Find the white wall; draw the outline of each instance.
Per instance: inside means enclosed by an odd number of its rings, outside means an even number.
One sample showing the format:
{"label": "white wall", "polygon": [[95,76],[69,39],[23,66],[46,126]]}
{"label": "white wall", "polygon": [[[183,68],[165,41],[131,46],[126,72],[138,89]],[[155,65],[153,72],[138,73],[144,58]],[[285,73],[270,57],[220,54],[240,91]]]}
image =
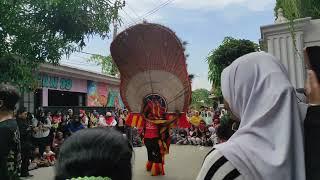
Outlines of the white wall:
{"label": "white wall", "polygon": [[305,80],[306,75],[306,71],[303,58],[303,48],[309,46],[320,45],[320,20],[311,20],[311,18],[305,18],[301,19],[295,20],[295,25],[296,49],[292,39],[292,35],[289,29],[289,24],[287,23],[275,24],[263,26],[261,28],[262,42],[265,42],[267,45],[267,51],[280,59],[280,60],[285,66],[288,72],[290,80],[296,88],[303,88]]}

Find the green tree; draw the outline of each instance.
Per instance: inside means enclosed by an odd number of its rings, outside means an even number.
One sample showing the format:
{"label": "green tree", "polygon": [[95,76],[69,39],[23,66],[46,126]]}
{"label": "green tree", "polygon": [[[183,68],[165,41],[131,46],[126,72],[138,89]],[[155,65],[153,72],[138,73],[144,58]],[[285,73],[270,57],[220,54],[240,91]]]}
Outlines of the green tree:
{"label": "green tree", "polygon": [[249,53],[254,52],[259,50],[259,46],[255,43],[249,40],[241,39],[237,39],[230,37],[226,37],[218,48],[213,50],[209,55],[207,58],[207,61],[209,65],[209,70],[208,77],[210,82],[213,83],[214,91],[215,92],[213,92],[215,96],[221,96],[220,79],[221,74],[224,68],[225,68],[230,65],[233,61],[242,56]]}
{"label": "green tree", "polygon": [[108,0],[9,0],[1,0],[0,4],[0,70],[1,74],[0,78],[0,82],[10,82],[15,84],[25,91],[37,86],[36,80],[37,78],[36,73],[38,68],[41,63],[49,63],[58,64],[63,55],[70,55],[70,53],[81,50],[86,45],[85,40],[95,35],[99,35],[103,38],[107,37],[110,31],[110,24],[114,21],[119,21],[119,17],[118,10],[124,6],[124,2],[117,0],[113,3]]}
{"label": "green tree", "polygon": [[107,56],[97,55],[92,55],[88,61],[90,62],[94,62],[98,65],[101,65],[102,67],[102,72],[107,75],[111,75],[114,76],[119,73],[118,69],[117,68],[114,64],[111,55]]}
{"label": "green tree", "polygon": [[277,12],[279,8],[282,8],[284,11],[284,16],[290,20],[293,20],[299,18],[307,17],[311,17],[316,19],[320,18],[320,1],[318,0],[277,0],[276,3],[275,9],[274,10],[277,17]]}
{"label": "green tree", "polygon": [[197,89],[192,92],[192,101],[191,106],[197,109],[198,109],[202,106],[208,106],[212,107],[213,105],[213,100],[209,98],[210,94],[210,93],[211,92],[206,89]]}

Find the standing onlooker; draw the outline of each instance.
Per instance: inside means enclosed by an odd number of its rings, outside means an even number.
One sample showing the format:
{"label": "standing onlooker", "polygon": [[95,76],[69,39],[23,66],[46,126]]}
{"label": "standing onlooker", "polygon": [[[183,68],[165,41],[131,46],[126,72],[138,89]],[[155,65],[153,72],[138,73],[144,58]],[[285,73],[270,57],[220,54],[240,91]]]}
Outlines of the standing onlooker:
{"label": "standing onlooker", "polygon": [[63,133],[64,138],[68,138],[66,137],[70,136],[70,134],[68,130],[68,124],[67,117],[64,115],[63,115],[60,123],[59,124],[58,129],[57,127],[57,131],[59,131]]}
{"label": "standing onlooker", "polygon": [[52,117],[52,126],[54,130],[54,132],[56,132],[58,128],[60,123],[61,123],[62,119],[62,115],[60,111],[55,112],[57,113]]}
{"label": "standing onlooker", "polygon": [[21,177],[28,177],[32,176],[29,174],[28,166],[29,168],[29,162],[31,158],[32,146],[32,124],[27,121],[27,113],[26,108],[20,108],[17,112],[17,123],[19,127],[20,134],[21,150],[21,156],[22,160],[21,169]]}
{"label": "standing onlooker", "polygon": [[81,122],[81,120],[79,116],[75,115],[73,117],[74,119],[69,123],[67,127],[68,127],[69,132],[72,134],[80,130],[85,128]]}
{"label": "standing onlooker", "polygon": [[74,115],[73,110],[72,109],[68,109],[68,115],[66,117],[67,122],[72,120]]}
{"label": "standing onlooker", "polygon": [[86,110],[80,110],[79,118],[80,117],[81,118],[81,122],[84,127],[87,128],[89,123],[89,119],[85,111]]}
{"label": "standing onlooker", "polygon": [[315,72],[309,69],[308,74],[308,79],[306,85],[306,94],[308,98],[309,107],[304,124],[304,128],[305,132],[304,136],[305,140],[305,154],[306,174],[307,180],[318,180],[320,177],[320,155],[319,157],[320,146],[318,142],[320,137],[320,126],[319,122],[320,118],[320,85],[319,81]]}
{"label": "standing onlooker", "polygon": [[125,122],[124,118],[125,118],[122,110],[120,108],[118,115],[119,113],[118,118],[118,128],[121,133],[124,134],[125,130]]}
{"label": "standing onlooker", "polygon": [[33,132],[33,136],[35,145],[39,147],[40,154],[42,154],[44,151],[46,146],[50,144],[49,141],[49,136],[51,127],[51,123],[50,119],[46,117],[44,111],[41,109],[40,108],[37,118],[32,119]]}
{"label": "standing onlooker", "polygon": [[63,133],[61,132],[57,132],[53,141],[52,148],[53,146],[53,150],[57,155],[59,152],[60,148],[64,141]]}
{"label": "standing onlooker", "polygon": [[13,86],[5,84],[0,84],[0,146],[1,144],[0,153],[0,175],[1,179],[19,179],[19,175],[21,162],[20,147],[20,140],[18,126],[16,121],[14,118],[14,112],[15,106],[20,98],[19,94]]}

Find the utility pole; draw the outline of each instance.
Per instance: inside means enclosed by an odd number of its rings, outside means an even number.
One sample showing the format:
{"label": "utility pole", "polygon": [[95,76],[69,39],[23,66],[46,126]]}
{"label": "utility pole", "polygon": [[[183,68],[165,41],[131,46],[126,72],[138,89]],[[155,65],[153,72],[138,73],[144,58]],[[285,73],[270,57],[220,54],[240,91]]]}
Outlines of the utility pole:
{"label": "utility pole", "polygon": [[114,28],[113,33],[113,40],[116,38],[118,29],[118,25],[114,20],[113,23],[113,30]]}
{"label": "utility pole", "polygon": [[[112,59],[111,74],[117,77],[119,77],[119,73],[116,66],[115,65],[114,60]],[[118,32],[117,33],[118,29],[118,25],[116,21],[113,21],[113,39],[114,41],[116,37]]]}

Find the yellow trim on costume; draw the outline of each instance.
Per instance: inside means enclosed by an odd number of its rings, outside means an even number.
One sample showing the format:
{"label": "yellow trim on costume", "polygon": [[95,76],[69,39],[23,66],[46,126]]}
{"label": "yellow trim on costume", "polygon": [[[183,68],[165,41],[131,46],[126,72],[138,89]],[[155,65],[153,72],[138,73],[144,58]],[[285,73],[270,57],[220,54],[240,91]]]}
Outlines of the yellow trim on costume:
{"label": "yellow trim on costume", "polygon": [[131,123],[133,127],[135,127],[137,123],[137,116],[133,116],[132,123]]}
{"label": "yellow trim on costume", "polygon": [[142,116],[140,116],[138,121],[137,126],[139,129],[141,127],[142,121],[142,119],[143,121]]}

